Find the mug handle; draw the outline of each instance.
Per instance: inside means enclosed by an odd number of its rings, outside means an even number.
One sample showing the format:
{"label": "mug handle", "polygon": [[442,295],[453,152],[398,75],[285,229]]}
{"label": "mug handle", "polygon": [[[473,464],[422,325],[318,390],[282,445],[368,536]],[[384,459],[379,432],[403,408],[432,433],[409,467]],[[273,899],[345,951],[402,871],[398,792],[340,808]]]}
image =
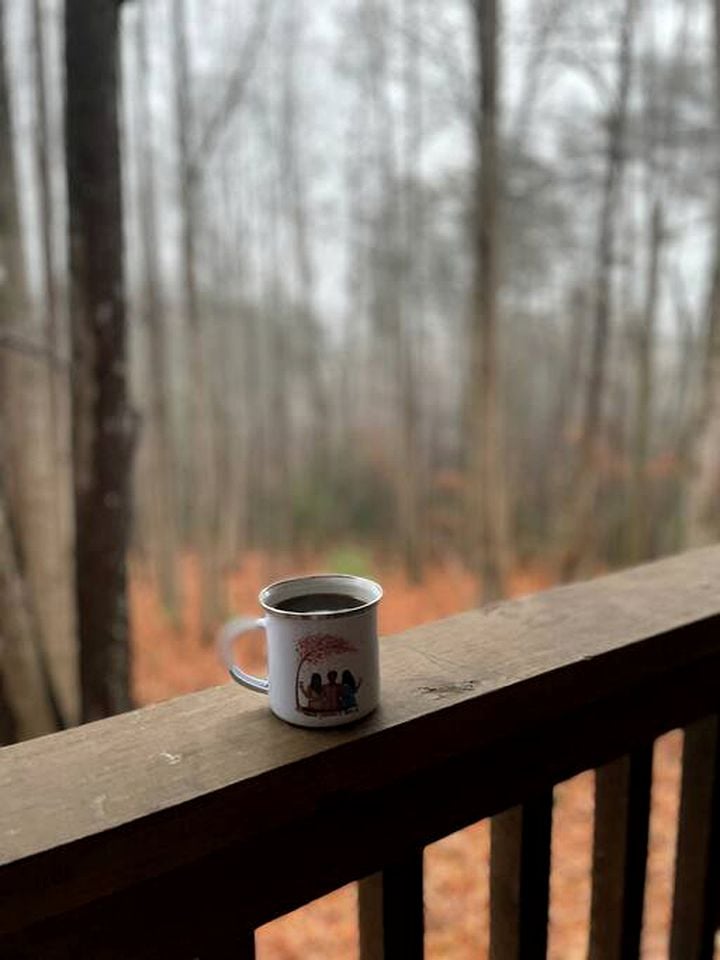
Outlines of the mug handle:
{"label": "mug handle", "polygon": [[237,617],[227,622],[220,630],[217,641],[219,654],[233,679],[238,683],[250,689],[267,694],[269,690],[269,679],[257,677],[247,673],[234,663],[232,645],[235,639],[245,633],[258,628],[266,629],[266,618],[257,618]]}

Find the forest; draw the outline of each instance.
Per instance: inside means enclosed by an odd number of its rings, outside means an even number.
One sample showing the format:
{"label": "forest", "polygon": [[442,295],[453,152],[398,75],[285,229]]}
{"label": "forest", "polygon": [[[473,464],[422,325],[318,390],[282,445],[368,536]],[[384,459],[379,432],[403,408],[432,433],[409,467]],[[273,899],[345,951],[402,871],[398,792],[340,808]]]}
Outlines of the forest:
{"label": "forest", "polygon": [[324,4],[300,0],[1,0],[0,31],[0,744],[125,710],[143,698],[133,684],[133,646],[147,626],[128,599],[138,585],[153,597],[161,620],[200,651],[234,604],[231,587],[244,570],[341,566],[349,572],[392,571],[419,610],[441,572],[454,605],[498,600],[529,570],[546,582],[563,582],[718,539],[720,528],[720,0],[623,0],[591,5],[564,0],[333,0]]}

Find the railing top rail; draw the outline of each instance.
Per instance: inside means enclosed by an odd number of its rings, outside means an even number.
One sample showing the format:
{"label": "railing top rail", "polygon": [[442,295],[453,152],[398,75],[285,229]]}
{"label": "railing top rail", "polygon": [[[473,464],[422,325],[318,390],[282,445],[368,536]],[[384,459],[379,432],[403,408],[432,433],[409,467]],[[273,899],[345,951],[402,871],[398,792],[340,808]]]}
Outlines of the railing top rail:
{"label": "railing top rail", "polygon": [[[383,694],[381,710],[354,728],[332,731],[300,730],[276,720],[254,694],[226,685],[0,750],[0,933],[80,905],[199,860],[229,844],[251,844],[258,835],[287,830],[324,809],[331,810],[361,793],[371,804],[373,792],[476,749],[522,734],[596,700],[619,695],[640,681],[661,679],[700,661],[717,664],[720,653],[720,547],[710,547],[594,580],[456,616],[406,632],[381,644]],[[43,896],[38,896],[38,877],[44,881]]]}

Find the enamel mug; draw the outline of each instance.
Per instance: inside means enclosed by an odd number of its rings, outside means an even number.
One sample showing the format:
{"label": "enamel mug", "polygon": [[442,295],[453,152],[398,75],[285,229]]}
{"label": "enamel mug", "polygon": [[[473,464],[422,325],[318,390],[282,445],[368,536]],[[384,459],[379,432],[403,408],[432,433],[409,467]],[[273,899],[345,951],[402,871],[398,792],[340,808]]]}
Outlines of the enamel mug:
{"label": "enamel mug", "polygon": [[[259,618],[234,618],[224,625],[218,636],[219,653],[233,679],[244,686],[269,696],[270,709],[280,718],[290,723],[306,727],[333,727],[353,722],[367,715],[377,707],[379,699],[379,663],[377,625],[377,607],[382,595],[382,587],[370,580],[350,575],[328,574],[278,581],[264,588],[259,595],[259,603],[265,614]],[[266,631],[268,676],[263,678],[250,675],[234,663],[232,646],[238,637],[259,627]]]}

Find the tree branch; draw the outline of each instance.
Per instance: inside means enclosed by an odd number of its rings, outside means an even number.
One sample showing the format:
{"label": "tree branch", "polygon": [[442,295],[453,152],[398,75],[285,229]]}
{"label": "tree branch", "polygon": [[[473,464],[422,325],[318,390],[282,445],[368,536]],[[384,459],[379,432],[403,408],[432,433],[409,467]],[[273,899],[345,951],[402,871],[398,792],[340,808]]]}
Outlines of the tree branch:
{"label": "tree branch", "polygon": [[0,335],[0,349],[24,354],[37,359],[43,360],[56,370],[67,371],[70,365],[68,360],[55,354],[44,345],[32,342],[21,335],[15,334],[9,331],[2,331]]}
{"label": "tree branch", "polygon": [[198,145],[189,163],[190,177],[195,180],[199,177],[201,163],[205,162],[215,149],[220,138],[233,115],[243,104],[249,83],[258,60],[269,26],[274,5],[274,0],[258,0],[254,21],[239,56],[237,66],[228,81],[224,94],[201,134]]}

